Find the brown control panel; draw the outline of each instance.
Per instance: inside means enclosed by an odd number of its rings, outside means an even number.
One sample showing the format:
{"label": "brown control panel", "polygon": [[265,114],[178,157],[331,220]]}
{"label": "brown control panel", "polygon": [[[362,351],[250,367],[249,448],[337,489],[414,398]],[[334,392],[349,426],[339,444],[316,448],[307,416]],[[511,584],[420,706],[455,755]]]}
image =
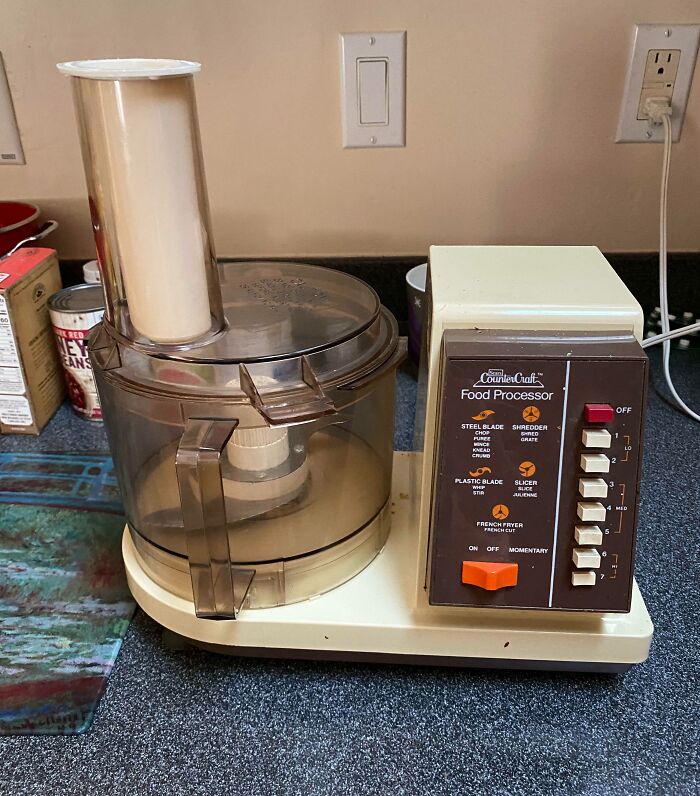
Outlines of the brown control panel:
{"label": "brown control panel", "polygon": [[631,334],[600,332],[545,332],[488,330],[451,330],[444,332],[428,568],[429,602],[436,605],[627,612],[631,601],[643,418],[647,378],[647,357]]}

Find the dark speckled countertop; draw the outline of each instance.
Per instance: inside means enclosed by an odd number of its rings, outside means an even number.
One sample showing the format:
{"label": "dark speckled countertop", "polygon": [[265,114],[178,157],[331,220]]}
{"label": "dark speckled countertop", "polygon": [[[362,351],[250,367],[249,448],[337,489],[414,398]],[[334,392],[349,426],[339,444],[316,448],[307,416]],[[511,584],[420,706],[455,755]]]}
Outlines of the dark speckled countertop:
{"label": "dark speckled countertop", "polygon": [[[652,388],[649,401],[636,575],[657,629],[650,659],[623,676],[471,670],[225,658],[195,650],[176,652],[162,646],[159,628],[140,611],[132,624],[90,731],[79,737],[0,738],[0,794],[144,794],[447,794],[502,795],[700,794],[700,654],[697,629],[700,618],[700,529],[698,521],[700,427],[674,410]],[[103,431],[78,420],[64,407],[40,438],[0,438],[2,450],[95,450],[104,446]],[[700,354],[676,352],[673,361],[677,388],[693,405],[700,405]],[[416,384],[407,373],[399,374],[396,447],[409,447]],[[653,352],[653,379],[661,384],[658,352]]]}

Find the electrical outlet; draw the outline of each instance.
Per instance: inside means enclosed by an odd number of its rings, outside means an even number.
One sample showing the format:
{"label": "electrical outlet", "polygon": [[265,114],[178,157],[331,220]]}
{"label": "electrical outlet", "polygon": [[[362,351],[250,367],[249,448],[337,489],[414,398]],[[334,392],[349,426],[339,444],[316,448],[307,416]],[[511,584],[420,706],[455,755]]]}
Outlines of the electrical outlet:
{"label": "electrical outlet", "polygon": [[656,49],[648,51],[643,80],[643,85],[647,85],[655,82],[662,82],[666,81],[675,82],[681,55],[681,50],[677,49],[663,50]]}
{"label": "electrical outlet", "polygon": [[662,126],[649,123],[645,108],[646,99],[653,97],[665,97],[669,99],[672,109],[671,125],[674,142],[679,140],[696,60],[700,35],[700,25],[636,25],[634,39],[616,137],[616,142],[663,142]]}
{"label": "electrical outlet", "polygon": [[18,165],[25,164],[25,160],[16,119],[10,90],[2,56],[0,52],[0,165]]}
{"label": "electrical outlet", "polygon": [[637,120],[644,120],[649,118],[645,108],[646,100],[652,97],[659,98],[667,98],[671,104],[682,50],[655,50],[648,51],[637,113]]}

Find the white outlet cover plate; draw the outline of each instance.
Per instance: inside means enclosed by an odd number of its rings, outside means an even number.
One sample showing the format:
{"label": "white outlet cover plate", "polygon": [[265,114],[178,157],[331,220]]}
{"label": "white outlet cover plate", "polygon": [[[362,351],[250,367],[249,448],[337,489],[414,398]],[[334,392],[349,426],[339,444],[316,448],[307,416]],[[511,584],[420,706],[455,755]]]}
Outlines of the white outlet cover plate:
{"label": "white outlet cover plate", "polygon": [[25,165],[25,160],[18,128],[11,94],[2,56],[0,52],[0,165]]}
{"label": "white outlet cover plate", "polygon": [[637,116],[647,55],[651,49],[681,49],[680,63],[673,92],[672,107],[672,125],[673,141],[679,141],[692,79],[695,67],[700,36],[700,25],[692,24],[640,24],[635,26],[631,57],[628,68],[622,106],[617,129],[616,142],[632,142],[659,143],[663,142],[663,125],[654,125],[645,120],[638,120]]}
{"label": "white outlet cover plate", "polygon": [[[341,100],[343,148],[405,147],[406,89],[406,31],[391,32],[341,33]],[[360,115],[360,65],[369,61],[386,62],[386,87],[373,86],[369,87],[372,111],[381,105],[380,99],[386,103],[386,119],[380,123],[362,123]],[[385,92],[385,98],[377,97],[380,92]]]}

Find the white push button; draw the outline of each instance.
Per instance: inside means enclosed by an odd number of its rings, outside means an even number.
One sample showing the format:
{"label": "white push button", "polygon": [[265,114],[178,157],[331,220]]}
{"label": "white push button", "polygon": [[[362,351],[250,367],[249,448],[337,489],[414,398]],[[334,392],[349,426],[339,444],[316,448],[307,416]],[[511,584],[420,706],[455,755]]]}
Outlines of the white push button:
{"label": "white push button", "polygon": [[357,59],[358,92],[360,124],[377,125],[388,125],[387,59]]}
{"label": "white push button", "polygon": [[584,429],[582,433],[582,441],[584,446],[588,448],[610,448],[612,439],[610,432],[605,429]]}
{"label": "white push button", "polygon": [[610,466],[610,461],[607,455],[596,453],[586,453],[581,455],[580,464],[583,471],[589,473],[605,473],[609,472]]}
{"label": "white push button", "polygon": [[603,533],[600,528],[596,525],[587,526],[583,525],[575,525],[575,539],[577,544],[584,545],[598,545],[602,544],[603,538]]}
{"label": "white push button", "polygon": [[585,522],[592,522],[605,521],[606,515],[606,509],[604,505],[599,502],[578,502],[577,507],[577,513],[580,519]]}
{"label": "white push button", "polygon": [[596,573],[593,571],[583,572],[572,572],[572,586],[594,586],[596,582]]}
{"label": "white push button", "polygon": [[572,557],[574,565],[580,569],[600,569],[601,559],[600,555],[596,549],[588,548],[574,548]]}
{"label": "white push button", "polygon": [[601,478],[581,478],[579,481],[579,493],[585,498],[603,498],[607,497],[608,491],[608,486],[605,480]]}

